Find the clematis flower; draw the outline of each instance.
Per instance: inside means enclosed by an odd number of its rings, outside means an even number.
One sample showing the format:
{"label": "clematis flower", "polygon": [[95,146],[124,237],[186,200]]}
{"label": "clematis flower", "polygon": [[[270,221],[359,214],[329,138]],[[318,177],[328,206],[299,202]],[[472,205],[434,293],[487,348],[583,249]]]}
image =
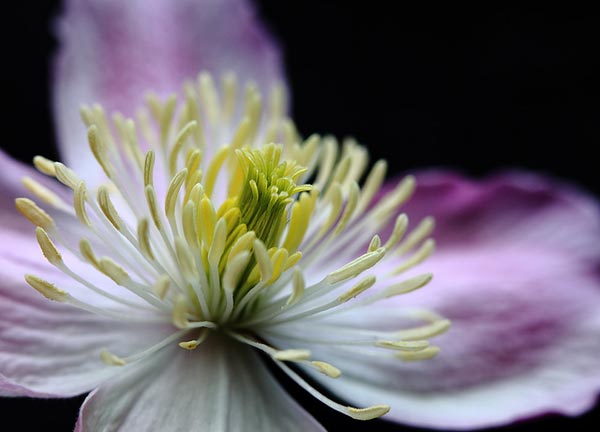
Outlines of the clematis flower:
{"label": "clematis flower", "polygon": [[[0,246],[3,280],[0,289],[0,396],[66,397],[90,392],[80,412],[76,430],[271,430],[323,430],[271,377],[258,352],[308,392],[333,410],[363,421],[386,415],[391,408],[377,393],[367,405],[349,406],[331,399],[303,377],[316,371],[325,382],[348,379],[353,382],[381,360],[398,364],[432,358],[439,352],[427,340],[447,330],[449,321],[426,310],[398,310],[373,319],[377,304],[427,285],[432,275],[424,272],[407,278],[403,275],[427,258],[433,248],[430,218],[410,230],[400,207],[411,195],[416,182],[409,175],[381,198],[377,196],[385,175],[385,161],[376,162],[367,173],[367,151],[355,142],[314,135],[301,139],[288,117],[278,53],[244,1],[129,1],[71,0],[59,25],[62,46],[56,66],[55,104],[60,148],[65,164],[37,156],[34,161],[37,172],[1,155],[2,242]],[[357,362],[345,371],[327,360],[328,352]],[[357,395],[339,395],[349,401]]]}

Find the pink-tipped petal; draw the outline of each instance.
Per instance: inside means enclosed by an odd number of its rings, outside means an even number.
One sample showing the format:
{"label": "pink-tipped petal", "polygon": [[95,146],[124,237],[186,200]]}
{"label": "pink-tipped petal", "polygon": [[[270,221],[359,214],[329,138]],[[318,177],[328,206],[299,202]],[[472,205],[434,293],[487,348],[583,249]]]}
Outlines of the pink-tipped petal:
{"label": "pink-tipped petal", "polygon": [[81,410],[76,431],[120,430],[127,431],[171,431],[175,432],[202,431],[324,431],[321,426],[286,394],[270,375],[265,367],[249,349],[227,341],[217,340],[218,336],[213,336],[191,353],[178,347],[167,348],[155,356],[123,368],[123,373],[101,386],[88,397]]}
{"label": "pink-tipped petal", "polygon": [[[87,148],[86,137],[79,113],[81,104],[101,103],[108,114],[117,111],[131,117],[144,100],[145,92],[152,91],[162,96],[179,91],[184,80],[195,78],[200,71],[207,70],[216,76],[229,71],[235,72],[242,82],[253,80],[264,94],[274,83],[283,83],[284,74],[279,51],[248,0],[130,0],[68,0],[57,25],[60,48],[55,62],[53,98],[59,148],[66,164],[75,166],[82,173],[90,172],[101,174]],[[88,173],[86,178],[93,181],[94,176]]]}
{"label": "pink-tipped petal", "polygon": [[[436,358],[415,363],[338,354],[311,347],[314,356],[321,355],[343,371],[342,378],[322,382],[336,393],[355,404],[388,403],[393,407],[386,419],[422,427],[463,430],[501,425],[550,413],[579,415],[593,406],[600,391],[600,215],[598,203],[592,198],[570,186],[532,174],[514,172],[479,181],[469,180],[452,173],[432,172],[419,175],[417,192],[405,209],[413,221],[431,213],[438,220],[434,236],[438,241],[436,253],[416,270],[435,274],[433,281],[421,290],[395,299],[393,306],[401,309],[424,308],[432,310],[453,321],[450,331],[430,341],[442,350]],[[407,323],[404,317],[393,320],[394,310],[382,306],[377,310],[348,317],[348,326],[369,324],[378,329],[399,330]]]}

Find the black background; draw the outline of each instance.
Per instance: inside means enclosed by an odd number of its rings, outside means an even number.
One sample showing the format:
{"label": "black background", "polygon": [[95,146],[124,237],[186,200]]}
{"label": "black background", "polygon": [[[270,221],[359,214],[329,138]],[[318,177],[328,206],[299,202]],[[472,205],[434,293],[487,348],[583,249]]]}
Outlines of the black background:
{"label": "black background", "polygon": [[[370,148],[373,159],[388,158],[392,174],[433,166],[454,168],[478,178],[506,168],[525,168],[570,181],[600,197],[598,157],[591,153],[599,146],[600,130],[598,43],[600,39],[600,16],[591,10],[556,7],[533,8],[500,6],[481,8],[436,5],[422,2],[420,6],[403,4],[391,10],[391,2],[361,2],[305,0],[296,2],[259,1],[259,11],[279,39],[284,50],[293,99],[294,117],[302,133],[332,133],[340,137],[351,135]],[[48,1],[33,5],[25,2],[3,5],[1,88],[2,92],[2,148],[18,159],[29,162],[36,153],[56,158],[51,115],[48,107],[49,59],[56,42],[49,31],[49,20],[58,10],[58,1]],[[10,399],[0,400],[3,426],[14,420],[14,430],[71,431],[83,398],[67,400],[38,400]],[[287,382],[287,387],[329,430],[364,431],[419,431],[379,421],[362,423],[334,414]],[[496,431],[588,431],[592,422],[600,424],[600,408],[576,419],[553,416],[492,430]]]}

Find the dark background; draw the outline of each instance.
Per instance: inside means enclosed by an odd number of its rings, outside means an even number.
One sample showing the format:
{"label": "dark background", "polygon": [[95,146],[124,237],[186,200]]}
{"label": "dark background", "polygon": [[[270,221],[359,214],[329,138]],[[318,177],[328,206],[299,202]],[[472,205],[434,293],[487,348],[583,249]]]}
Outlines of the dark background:
{"label": "dark background", "polygon": [[[302,133],[332,133],[340,137],[351,135],[369,147],[373,158],[388,158],[392,174],[433,166],[454,168],[478,178],[506,168],[524,168],[567,180],[599,196],[598,158],[591,153],[599,146],[600,130],[598,43],[600,39],[600,15],[589,10],[497,6],[477,9],[423,4],[390,8],[391,2],[362,2],[307,0],[296,2],[259,1],[260,12],[280,40],[285,51],[295,119]],[[3,64],[1,68],[2,108],[2,148],[20,160],[29,161],[37,153],[56,158],[51,116],[48,107],[48,59],[56,43],[49,30],[49,20],[58,10],[58,1],[45,1],[32,5],[27,2],[3,4],[5,25],[1,26]],[[71,431],[83,397],[70,400],[0,400],[3,424],[20,424],[14,430]],[[287,382],[287,387],[329,430],[366,431],[423,431],[382,422],[359,423],[333,413]],[[600,425],[600,408],[576,419],[553,416],[492,431],[589,431],[591,421]]]}

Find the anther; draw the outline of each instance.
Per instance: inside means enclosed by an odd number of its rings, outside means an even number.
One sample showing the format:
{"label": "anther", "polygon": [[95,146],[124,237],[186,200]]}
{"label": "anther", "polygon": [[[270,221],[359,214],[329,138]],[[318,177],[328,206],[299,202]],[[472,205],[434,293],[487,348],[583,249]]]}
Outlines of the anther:
{"label": "anther", "polygon": [[103,363],[104,363],[111,366],[123,366],[126,364],[125,360],[113,354],[106,350],[102,350],[100,353],[100,357]]}
{"label": "anther", "polygon": [[351,417],[358,420],[369,420],[377,418],[382,416],[388,413],[390,409],[390,405],[376,405],[369,407],[365,408],[361,408],[347,407],[347,414]]}
{"label": "anther", "polygon": [[396,353],[395,356],[401,360],[408,362],[419,361],[429,359],[434,357],[438,355],[440,351],[440,348],[435,346],[430,346],[422,350],[410,352],[406,351]]}
{"label": "anther", "polygon": [[312,365],[316,367],[318,371],[329,377],[334,378],[338,378],[342,373],[339,369],[335,367],[328,363],[321,361],[311,361]]}
{"label": "anther", "polygon": [[55,177],[56,173],[54,162],[42,156],[37,155],[33,159],[33,163],[36,169],[40,172],[48,176]]}
{"label": "anther", "polygon": [[62,258],[60,254],[44,229],[38,226],[36,229],[36,238],[41,249],[43,254],[50,263],[54,265],[58,265],[62,263]]}
{"label": "anther", "polygon": [[271,355],[273,359],[281,361],[301,361],[309,359],[312,353],[308,350],[302,349],[290,349],[277,351]]}
{"label": "anther", "polygon": [[54,285],[36,276],[30,274],[26,274],[25,277],[26,282],[46,298],[53,301],[61,302],[65,302],[69,298],[69,294],[65,291],[58,288]]}
{"label": "anther", "polygon": [[368,289],[374,285],[376,281],[376,277],[372,275],[369,275],[358,283],[352,288],[340,296],[336,299],[341,303],[343,303],[357,296]]}
{"label": "anther", "polygon": [[15,203],[16,207],[19,212],[34,225],[47,229],[54,227],[54,222],[50,215],[49,215],[42,209],[35,204],[35,202],[27,198],[16,198]]}

